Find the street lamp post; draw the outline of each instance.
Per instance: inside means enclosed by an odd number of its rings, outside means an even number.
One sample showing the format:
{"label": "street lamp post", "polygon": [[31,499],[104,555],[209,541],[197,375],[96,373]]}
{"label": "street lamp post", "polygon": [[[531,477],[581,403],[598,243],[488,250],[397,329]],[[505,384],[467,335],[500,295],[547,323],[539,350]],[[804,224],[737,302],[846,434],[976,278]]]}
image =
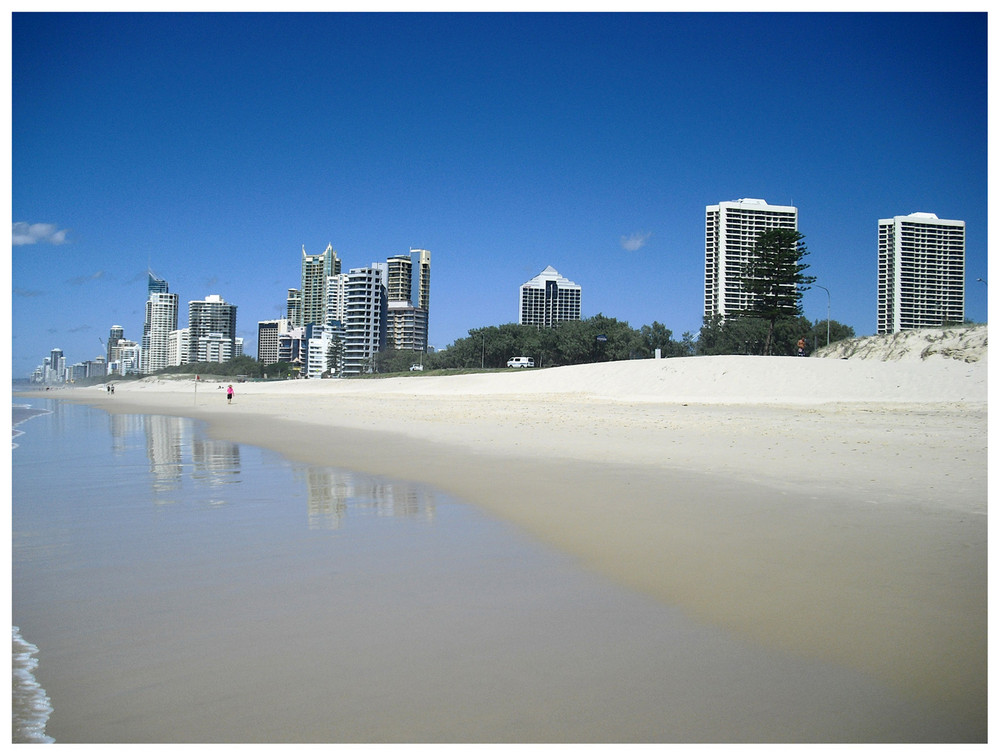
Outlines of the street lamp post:
{"label": "street lamp post", "polygon": [[813,284],[827,292],[828,299],[827,318],[827,347],[830,343],[830,313],[831,297],[829,289],[821,285]]}

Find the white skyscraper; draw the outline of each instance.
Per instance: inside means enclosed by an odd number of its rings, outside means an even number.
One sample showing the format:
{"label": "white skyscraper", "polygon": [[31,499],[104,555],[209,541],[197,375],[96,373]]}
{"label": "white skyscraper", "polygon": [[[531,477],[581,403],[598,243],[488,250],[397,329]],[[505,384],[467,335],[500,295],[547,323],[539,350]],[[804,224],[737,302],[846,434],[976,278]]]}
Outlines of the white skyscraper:
{"label": "white skyscraper", "polygon": [[345,283],[344,308],[344,352],[342,373],[346,375],[372,372],[374,355],[385,348],[387,333],[387,296],[386,289],[387,267],[386,263],[373,263],[370,268],[351,268]]}
{"label": "white skyscraper", "polygon": [[745,198],[706,207],[705,286],[704,313],[706,319],[717,314],[724,317],[750,308],[752,296],[743,289],[743,277],[747,264],[752,258],[752,250],[760,233],[773,229],[797,230],[797,207],[769,205],[765,200]]}
{"label": "white skyscraper", "polygon": [[203,300],[189,301],[189,326],[190,362],[219,362],[229,360],[235,354],[236,320],[237,305],[225,302],[220,295],[209,295]]}
{"label": "white skyscraper", "polygon": [[168,366],[177,366],[190,363],[192,361],[190,358],[191,353],[190,346],[190,328],[184,328],[171,331],[168,337]]}
{"label": "white skyscraper", "polygon": [[965,265],[965,221],[943,220],[930,212],[878,220],[878,299],[877,332],[881,334],[916,328],[935,327],[964,321]]}
{"label": "white skyscraper", "polygon": [[540,327],[551,327],[562,321],[581,320],[581,305],[582,287],[561,275],[551,266],[547,266],[541,273],[520,286],[519,317],[518,323],[522,325],[532,325]]}
{"label": "white skyscraper", "polygon": [[170,332],[177,330],[179,301],[178,295],[169,293],[167,282],[148,272],[148,298],[145,305],[145,317],[141,348],[140,372],[144,374],[152,373],[169,366],[169,351],[168,340]]}

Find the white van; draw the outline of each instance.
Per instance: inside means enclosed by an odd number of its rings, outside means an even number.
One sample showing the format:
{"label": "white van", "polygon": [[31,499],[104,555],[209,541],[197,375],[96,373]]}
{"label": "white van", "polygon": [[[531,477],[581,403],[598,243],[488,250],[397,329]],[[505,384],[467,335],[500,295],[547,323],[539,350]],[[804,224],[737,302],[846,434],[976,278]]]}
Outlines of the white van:
{"label": "white van", "polygon": [[518,357],[514,357],[508,360],[507,365],[508,368],[516,367],[519,368],[534,368],[534,359],[529,357],[519,356]]}

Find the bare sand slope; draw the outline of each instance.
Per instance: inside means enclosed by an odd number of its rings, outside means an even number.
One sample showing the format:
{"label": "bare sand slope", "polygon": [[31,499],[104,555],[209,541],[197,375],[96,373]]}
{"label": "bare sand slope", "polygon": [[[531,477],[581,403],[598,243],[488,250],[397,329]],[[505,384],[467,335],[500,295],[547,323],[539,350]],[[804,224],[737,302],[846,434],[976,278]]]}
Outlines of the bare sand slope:
{"label": "bare sand slope", "polygon": [[[825,404],[843,402],[986,402],[986,361],[968,362],[942,359],[915,367],[909,362],[852,359],[830,360],[785,357],[705,356],[673,359],[623,361],[542,369],[446,376],[415,376],[363,379],[239,384],[240,394],[284,396],[397,395],[421,396],[438,395],[520,395],[546,398],[557,395],[639,402],[696,402],[716,404]],[[118,384],[119,391],[193,392],[193,381],[166,378]],[[210,391],[219,387],[219,380],[199,384]]]}

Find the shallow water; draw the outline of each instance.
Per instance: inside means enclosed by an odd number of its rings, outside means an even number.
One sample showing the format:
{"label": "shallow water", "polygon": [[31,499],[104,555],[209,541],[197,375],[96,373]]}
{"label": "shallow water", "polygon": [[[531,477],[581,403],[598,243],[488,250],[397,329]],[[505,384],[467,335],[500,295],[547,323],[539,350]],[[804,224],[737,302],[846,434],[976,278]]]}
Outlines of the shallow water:
{"label": "shallow water", "polygon": [[426,487],[337,469],[304,465],[259,448],[210,439],[194,421],[160,416],[118,415],[41,399],[33,408],[53,410],[26,423],[13,455],[13,622],[36,649],[34,674],[52,713],[36,737],[68,742],[825,742],[950,740],[958,737],[950,724],[858,673],[757,648],[718,629],[690,621],[678,611],[609,583],[476,510]]}

